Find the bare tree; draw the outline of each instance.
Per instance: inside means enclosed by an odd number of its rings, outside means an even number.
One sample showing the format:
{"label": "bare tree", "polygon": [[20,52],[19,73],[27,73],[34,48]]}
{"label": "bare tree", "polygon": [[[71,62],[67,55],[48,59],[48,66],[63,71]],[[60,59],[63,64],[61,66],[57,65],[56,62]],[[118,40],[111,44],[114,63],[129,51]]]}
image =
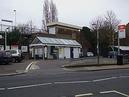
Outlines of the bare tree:
{"label": "bare tree", "polygon": [[103,16],[105,17],[100,17],[92,21],[91,24],[96,24],[96,27],[92,25],[91,26],[92,29],[95,33],[97,28],[98,29],[100,38],[99,41],[100,39],[100,46],[102,49],[106,47],[107,48],[110,46],[114,45],[115,43],[114,44],[115,38],[115,34],[114,36],[115,32],[115,31],[117,27],[120,22],[116,17],[115,13],[112,11],[107,11],[106,15]]}
{"label": "bare tree", "polygon": [[[91,22],[91,26],[92,30],[96,30],[96,28],[100,31],[100,35],[101,33],[101,31],[102,29],[104,34],[102,35],[108,35],[111,41],[110,40],[110,45],[112,45],[113,40],[114,36],[113,36],[117,27],[118,27],[118,25],[120,22],[121,21],[117,19],[115,13],[112,11],[107,11],[106,15],[103,17],[99,17],[94,20]],[[95,24],[96,26],[97,27],[93,26],[92,24]]]}
{"label": "bare tree", "polygon": [[21,34],[33,34],[31,33],[36,32],[36,27],[33,23],[32,21],[33,20],[29,21],[25,24],[19,24],[18,27],[19,31],[20,29]]}
{"label": "bare tree", "polygon": [[116,28],[120,22],[121,21],[117,19],[116,14],[112,11],[107,11],[107,14],[105,16],[105,20],[109,27],[113,28],[111,29],[116,29]]}
{"label": "bare tree", "polygon": [[48,0],[45,0],[43,6],[43,22],[42,20],[43,24],[43,30],[47,31],[45,30],[47,30],[46,25],[46,24],[50,22],[50,8],[49,10],[50,6],[48,5],[50,5]]}
{"label": "bare tree", "polygon": [[50,22],[50,8],[49,10],[50,6],[49,2],[50,1],[46,0],[44,2],[43,8],[44,20],[47,24],[48,23]]}
{"label": "bare tree", "polygon": [[51,1],[50,6],[50,10],[51,22],[57,22],[58,21],[57,10],[56,6],[53,2],[52,0]]}
{"label": "bare tree", "polygon": [[43,24],[43,30],[47,31],[47,29],[46,25],[51,22],[57,22],[58,21],[57,10],[56,6],[53,2],[52,0],[51,1],[50,3],[48,0],[45,0],[43,6],[43,22],[42,20]]}
{"label": "bare tree", "polygon": [[104,19],[105,18],[98,16],[100,17],[98,17],[91,21],[93,22],[90,23],[91,27],[92,30],[96,30],[102,28],[103,27]]}
{"label": "bare tree", "polygon": [[115,43],[114,44],[115,40],[115,32],[120,22],[121,21],[117,19],[116,14],[112,11],[107,11],[107,13],[105,17],[105,25],[103,26],[107,27],[107,28],[109,32],[110,41],[110,45],[114,45]]}

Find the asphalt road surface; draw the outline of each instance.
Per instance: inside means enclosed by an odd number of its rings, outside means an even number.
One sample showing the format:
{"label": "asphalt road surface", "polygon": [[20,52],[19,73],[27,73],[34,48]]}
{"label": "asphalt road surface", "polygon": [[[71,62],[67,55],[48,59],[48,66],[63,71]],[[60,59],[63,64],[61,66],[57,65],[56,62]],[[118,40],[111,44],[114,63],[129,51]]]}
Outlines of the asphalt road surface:
{"label": "asphalt road surface", "polygon": [[31,72],[27,74],[13,76],[9,76],[1,77],[0,80],[0,97],[129,97],[129,69],[125,69],[123,70],[112,70],[84,72],[67,72],[67,71],[60,73],[51,73],[46,74],[38,71],[36,72]]}

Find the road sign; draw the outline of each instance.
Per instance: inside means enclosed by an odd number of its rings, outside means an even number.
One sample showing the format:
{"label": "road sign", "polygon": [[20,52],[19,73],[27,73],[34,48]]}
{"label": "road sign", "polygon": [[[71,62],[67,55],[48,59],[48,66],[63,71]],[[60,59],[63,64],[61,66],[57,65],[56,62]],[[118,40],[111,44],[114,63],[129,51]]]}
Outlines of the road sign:
{"label": "road sign", "polygon": [[118,26],[119,34],[119,38],[121,38],[119,39],[126,38],[126,34],[125,29],[126,29],[126,25],[120,25]]}

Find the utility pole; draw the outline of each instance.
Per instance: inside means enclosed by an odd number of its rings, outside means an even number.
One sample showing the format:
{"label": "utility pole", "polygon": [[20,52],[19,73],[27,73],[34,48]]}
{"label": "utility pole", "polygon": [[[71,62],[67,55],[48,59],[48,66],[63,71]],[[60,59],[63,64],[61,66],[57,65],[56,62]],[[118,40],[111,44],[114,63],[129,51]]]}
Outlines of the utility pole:
{"label": "utility pole", "polygon": [[5,31],[5,50],[7,50],[7,33],[9,28],[6,28]]}
{"label": "utility pole", "polygon": [[[7,43],[7,32],[9,28],[9,27],[5,29],[5,49],[6,51]],[[7,20],[3,19],[1,21],[10,23],[14,23],[13,22],[12,20]]]}
{"label": "utility pole", "polygon": [[100,57],[99,46],[99,33],[97,24],[91,24],[96,27],[97,33],[97,47],[96,45],[97,49],[97,63],[99,66],[100,62],[100,58],[99,55]]}
{"label": "utility pole", "polygon": [[118,32],[118,55],[120,55],[120,41],[119,34],[119,30]]}
{"label": "utility pole", "polygon": [[15,19],[15,28],[16,26],[16,10],[12,10],[14,11]]}

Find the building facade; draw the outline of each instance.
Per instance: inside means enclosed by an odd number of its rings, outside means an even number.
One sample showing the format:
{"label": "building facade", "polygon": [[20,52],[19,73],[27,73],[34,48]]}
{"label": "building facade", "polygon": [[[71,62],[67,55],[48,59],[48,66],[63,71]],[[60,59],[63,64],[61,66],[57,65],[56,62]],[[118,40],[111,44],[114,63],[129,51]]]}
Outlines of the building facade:
{"label": "building facade", "polygon": [[50,34],[52,34],[56,36],[56,37],[68,39],[73,39],[78,41],[79,43],[80,39],[80,30],[83,28],[75,25],[73,25],[59,22],[54,22],[52,23],[47,24],[48,32]]}
{"label": "building facade", "polygon": [[51,23],[47,25],[48,30],[48,34],[41,36],[37,36],[33,41],[30,46],[31,48],[31,55],[33,58],[48,59],[60,59],[75,58],[79,58],[81,53],[81,46],[79,42],[80,36],[79,38],[80,34],[79,36],[81,28],[82,27],[80,27],[73,25],[57,22],[53,22],[55,23]]}

